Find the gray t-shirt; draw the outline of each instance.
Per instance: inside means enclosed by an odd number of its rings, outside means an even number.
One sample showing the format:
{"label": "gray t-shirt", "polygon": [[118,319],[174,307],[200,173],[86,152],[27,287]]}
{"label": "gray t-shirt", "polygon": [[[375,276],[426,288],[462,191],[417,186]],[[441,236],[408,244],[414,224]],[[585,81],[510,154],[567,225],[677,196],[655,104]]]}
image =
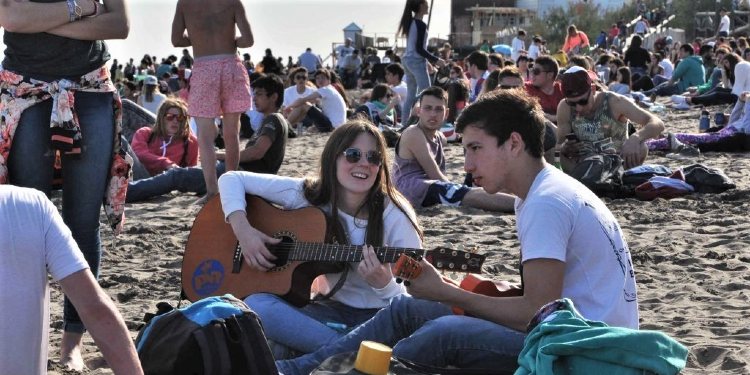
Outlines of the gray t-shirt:
{"label": "gray t-shirt", "polygon": [[264,118],[258,131],[254,133],[250,140],[246,143],[246,148],[250,147],[255,144],[260,136],[265,136],[269,137],[272,143],[270,147],[261,159],[249,162],[240,163],[242,170],[261,173],[276,174],[283,162],[288,134],[288,125],[285,119],[279,113],[274,113]]}
{"label": "gray t-shirt", "polygon": [[[98,40],[79,40],[67,38],[45,33],[16,33],[5,30],[3,40],[6,46],[5,57],[2,63],[4,69],[27,76],[43,80],[51,80],[64,78],[75,79],[104,65],[110,58],[105,42]],[[65,0],[33,0],[34,2],[47,3],[61,2]]]}

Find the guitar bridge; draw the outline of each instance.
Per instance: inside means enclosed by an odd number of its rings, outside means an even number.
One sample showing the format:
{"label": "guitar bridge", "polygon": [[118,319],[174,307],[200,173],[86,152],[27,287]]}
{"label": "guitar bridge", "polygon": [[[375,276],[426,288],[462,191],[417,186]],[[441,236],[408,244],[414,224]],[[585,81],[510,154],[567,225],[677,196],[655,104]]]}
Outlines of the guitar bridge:
{"label": "guitar bridge", "polygon": [[242,265],[243,260],[242,255],[242,251],[239,242],[237,242],[233,256],[232,261],[232,273],[239,273]]}

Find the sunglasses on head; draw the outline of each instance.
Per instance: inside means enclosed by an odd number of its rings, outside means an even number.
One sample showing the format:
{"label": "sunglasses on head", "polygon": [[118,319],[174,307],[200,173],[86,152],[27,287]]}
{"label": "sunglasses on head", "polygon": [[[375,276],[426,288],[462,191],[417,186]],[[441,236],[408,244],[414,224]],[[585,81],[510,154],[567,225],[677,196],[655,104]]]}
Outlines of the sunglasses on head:
{"label": "sunglasses on head", "polygon": [[[348,148],[342,153],[347,161],[352,164],[357,163],[361,160],[362,156],[362,151],[357,148]],[[368,162],[372,165],[377,166],[381,165],[382,161],[382,156],[379,151],[372,150],[366,152],[365,157]]]}
{"label": "sunglasses on head", "polygon": [[182,115],[168,113],[163,117],[168,121],[172,121],[176,120],[180,121],[180,122],[185,120],[186,118],[186,116]]}
{"label": "sunglasses on head", "polygon": [[578,105],[582,106],[586,106],[588,104],[590,96],[590,92],[588,92],[585,97],[576,101],[570,101],[572,100],[566,98],[565,100],[567,104],[571,107],[574,107]]}

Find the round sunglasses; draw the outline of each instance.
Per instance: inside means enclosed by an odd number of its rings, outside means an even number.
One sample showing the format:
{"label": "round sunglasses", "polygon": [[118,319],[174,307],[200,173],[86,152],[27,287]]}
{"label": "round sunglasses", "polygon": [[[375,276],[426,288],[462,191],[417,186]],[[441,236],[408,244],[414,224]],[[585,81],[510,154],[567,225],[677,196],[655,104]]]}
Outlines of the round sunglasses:
{"label": "round sunglasses", "polygon": [[[343,153],[347,162],[354,164],[359,162],[362,157],[362,151],[357,148],[347,148]],[[369,163],[374,166],[380,166],[382,162],[382,156],[380,152],[374,150],[370,150],[365,153],[365,157],[368,162]]]}

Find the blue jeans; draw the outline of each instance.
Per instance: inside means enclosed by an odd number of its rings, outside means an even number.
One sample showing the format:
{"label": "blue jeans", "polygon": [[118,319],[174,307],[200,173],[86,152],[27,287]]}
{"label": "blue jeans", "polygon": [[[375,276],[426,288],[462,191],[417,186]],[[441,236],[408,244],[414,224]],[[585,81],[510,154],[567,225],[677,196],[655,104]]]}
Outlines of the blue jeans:
{"label": "blue jeans", "polygon": [[379,342],[393,347],[393,355],[422,366],[437,369],[452,366],[464,369],[485,370],[489,373],[502,369],[515,369],[517,365],[517,357],[524,345],[525,334],[485,320],[464,316],[453,315],[451,308],[446,305],[431,301],[417,299],[403,295],[393,299],[389,306],[379,311],[374,317],[343,337],[311,353],[292,360],[276,360],[278,371],[286,375],[308,374],[328,357],[340,353],[357,351],[361,342],[367,340]]}
{"label": "blue jeans", "polygon": [[344,336],[348,330],[361,324],[371,318],[380,309],[361,309],[348,306],[336,301],[330,300],[317,301],[300,308],[292,306],[278,296],[271,294],[261,293],[249,296],[245,300],[249,307],[259,315],[267,337],[272,343],[274,358],[279,359],[293,358],[296,353],[310,353]]}
{"label": "blue jeans", "polygon": [[[73,237],[84,256],[94,276],[98,277],[101,254],[101,245],[99,216],[106,188],[112,156],[114,131],[113,118],[112,93],[75,92],[75,106],[82,132],[82,154],[62,157],[63,184],[62,213],[63,220],[70,229]],[[50,99],[26,109],[22,114],[17,128],[8,162],[10,182],[15,185],[34,188],[50,196],[53,177],[54,154],[50,146],[51,135],[50,122],[52,103]],[[64,301],[64,331],[80,333],[84,331],[84,326],[73,305],[66,297]]]}
{"label": "blue jeans", "polygon": [[658,96],[668,96],[672,95],[681,94],[684,90],[680,90],[677,83],[671,84],[668,82],[664,82],[650,90],[644,91],[643,94],[649,96],[655,94]]}
{"label": "blue jeans", "polygon": [[[201,195],[206,193],[205,181],[203,175],[202,169],[198,167],[179,167],[167,170],[162,173],[155,176],[135,181],[129,183],[126,199],[127,203],[142,201],[157,196],[163,195],[175,190],[182,192],[193,192]],[[225,172],[225,166],[224,162],[216,161],[217,177]]]}
{"label": "blue jeans", "polygon": [[404,102],[404,105],[402,117],[402,124],[407,124],[413,106],[416,101],[417,94],[430,87],[431,81],[428,73],[426,60],[421,57],[403,57],[402,61],[405,71],[404,80],[407,85],[407,96]]}

